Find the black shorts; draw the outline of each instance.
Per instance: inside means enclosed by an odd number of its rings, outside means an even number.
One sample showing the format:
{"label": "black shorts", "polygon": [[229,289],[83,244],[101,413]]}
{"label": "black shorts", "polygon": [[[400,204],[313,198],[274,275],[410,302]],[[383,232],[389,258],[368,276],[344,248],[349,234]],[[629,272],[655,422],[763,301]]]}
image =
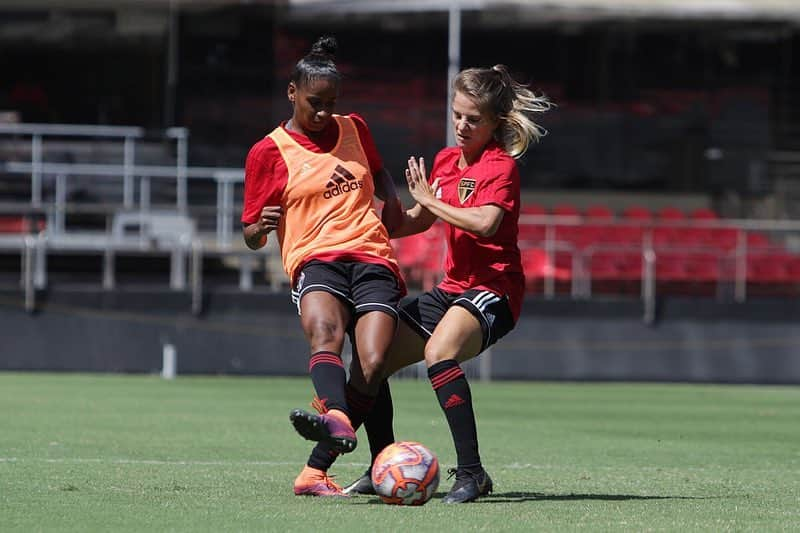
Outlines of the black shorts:
{"label": "black shorts", "polygon": [[393,271],[382,265],[358,262],[327,262],[316,260],[311,260],[303,266],[292,291],[292,300],[297,306],[300,315],[300,301],[305,294],[315,291],[325,291],[337,297],[349,306],[354,317],[370,311],[382,311],[398,319],[398,306],[402,295],[398,279]]}
{"label": "black shorts", "polygon": [[402,305],[400,309],[400,317],[414,330],[427,341],[446,312],[453,306],[460,306],[466,309],[479,320],[483,334],[482,352],[495,343],[515,327],[515,322],[509,304],[507,296],[499,296],[487,290],[471,289],[459,294],[448,293],[436,287],[429,291],[424,293]]}

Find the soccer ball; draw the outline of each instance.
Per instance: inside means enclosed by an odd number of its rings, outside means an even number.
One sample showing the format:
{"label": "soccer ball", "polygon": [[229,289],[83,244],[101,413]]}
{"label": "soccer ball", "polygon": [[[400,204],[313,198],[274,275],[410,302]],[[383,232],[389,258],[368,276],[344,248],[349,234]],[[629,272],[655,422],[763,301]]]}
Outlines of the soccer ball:
{"label": "soccer ball", "polygon": [[372,468],[371,479],[377,495],[386,503],[400,505],[423,505],[431,498],[438,487],[440,477],[438,459],[432,451],[418,442],[405,441],[394,443],[384,448],[376,458]]}

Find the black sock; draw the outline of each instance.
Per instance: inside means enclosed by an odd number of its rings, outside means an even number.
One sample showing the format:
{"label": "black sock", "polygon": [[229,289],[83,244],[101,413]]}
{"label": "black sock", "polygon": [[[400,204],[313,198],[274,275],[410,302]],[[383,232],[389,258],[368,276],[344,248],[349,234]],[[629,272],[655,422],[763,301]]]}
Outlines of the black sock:
{"label": "black sock", "polygon": [[[348,383],[345,387],[346,400],[349,410],[349,416],[354,430],[357,430],[362,424],[364,419],[372,409],[375,399],[358,391]],[[313,449],[307,462],[311,467],[326,471],[332,466],[339,454],[332,450],[330,444],[323,442],[318,442]]]}
{"label": "black sock", "polygon": [[323,442],[318,442],[313,448],[306,465],[320,470],[327,471],[335,461],[339,454],[331,448],[330,444]]}
{"label": "black sock", "polygon": [[379,453],[387,446],[391,444],[396,440],[393,431],[393,404],[388,381],[384,380],[381,384],[372,410],[365,420],[364,425],[369,441],[371,456],[371,465]]}
{"label": "black sock", "polygon": [[441,407],[447,419],[456,449],[458,467],[466,469],[480,469],[480,459],[478,448],[477,432],[470,388],[463,371],[456,360],[443,360],[431,366],[428,370],[428,375]]}
{"label": "black sock", "polygon": [[366,418],[372,410],[375,402],[375,397],[370,396],[361,392],[356,389],[348,382],[345,386],[345,391],[347,404],[350,410],[350,418],[354,430],[361,426]]}
{"label": "black sock", "polygon": [[326,351],[320,351],[312,354],[309,363],[309,371],[317,396],[326,409],[338,409],[349,415],[345,392],[346,373],[340,356],[334,352]]}

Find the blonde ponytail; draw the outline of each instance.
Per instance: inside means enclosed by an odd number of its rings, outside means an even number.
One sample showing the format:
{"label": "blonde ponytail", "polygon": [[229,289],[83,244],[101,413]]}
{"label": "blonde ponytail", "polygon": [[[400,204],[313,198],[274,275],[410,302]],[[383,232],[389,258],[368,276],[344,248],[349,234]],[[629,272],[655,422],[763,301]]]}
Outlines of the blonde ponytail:
{"label": "blonde ponytail", "polygon": [[545,95],[537,95],[527,87],[513,79],[504,65],[496,65],[491,68],[475,68],[461,71],[454,81],[454,89],[474,99],[480,108],[491,111],[499,121],[499,125],[494,134],[496,140],[508,154],[515,158],[521,157],[527,150],[532,142],[538,142],[548,131],[535,121],[534,117],[549,110],[554,105]]}

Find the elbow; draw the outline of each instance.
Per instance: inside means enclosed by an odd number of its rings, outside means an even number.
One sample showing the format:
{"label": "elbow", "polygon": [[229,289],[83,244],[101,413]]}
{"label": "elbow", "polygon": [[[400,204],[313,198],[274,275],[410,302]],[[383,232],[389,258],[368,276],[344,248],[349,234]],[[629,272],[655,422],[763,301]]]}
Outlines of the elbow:
{"label": "elbow", "polygon": [[497,224],[482,224],[480,227],[476,228],[475,234],[480,237],[485,238],[490,238],[494,236],[497,232],[499,225]]}

